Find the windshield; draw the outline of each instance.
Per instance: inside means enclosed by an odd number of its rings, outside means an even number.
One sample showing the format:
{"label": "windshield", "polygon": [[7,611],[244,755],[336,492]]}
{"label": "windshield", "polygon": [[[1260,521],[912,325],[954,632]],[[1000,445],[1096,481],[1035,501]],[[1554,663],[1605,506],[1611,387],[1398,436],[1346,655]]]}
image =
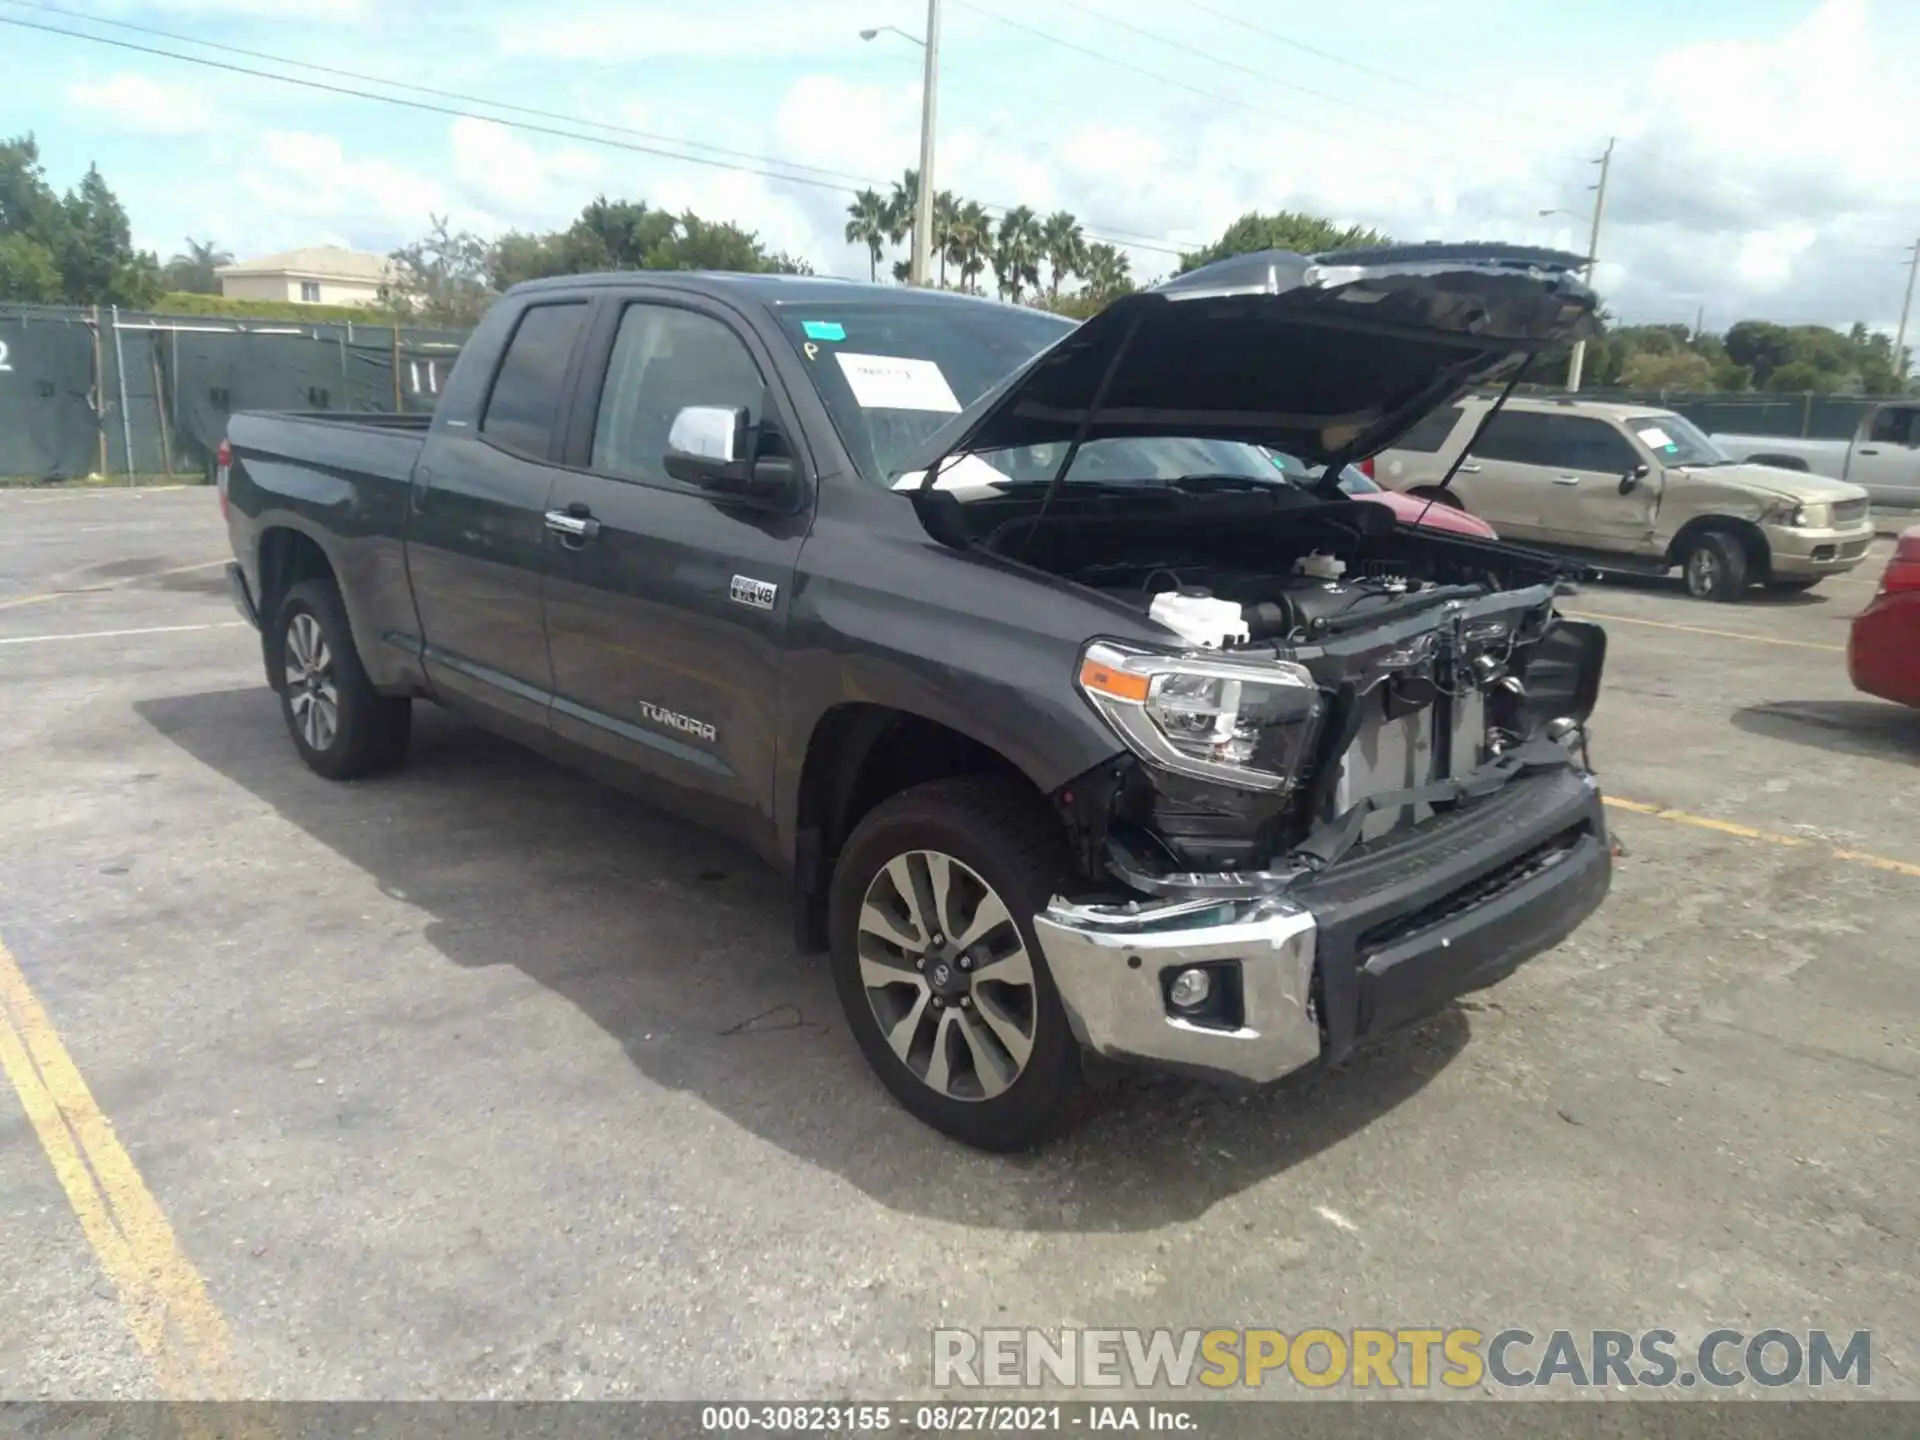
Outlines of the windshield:
{"label": "windshield", "polygon": [[1707,466],[1731,463],[1731,459],[1716,443],[1684,417],[1673,413],[1629,418],[1625,423],[1641,441],[1663,464],[1677,466]]}
{"label": "windshield", "polygon": [[930,302],[926,300],[850,298],[835,303],[782,301],[775,308],[782,329],[804,361],[837,432],[862,474],[882,485],[929,436],[998,381],[1074,328],[1074,322],[1044,312],[1010,305]]}

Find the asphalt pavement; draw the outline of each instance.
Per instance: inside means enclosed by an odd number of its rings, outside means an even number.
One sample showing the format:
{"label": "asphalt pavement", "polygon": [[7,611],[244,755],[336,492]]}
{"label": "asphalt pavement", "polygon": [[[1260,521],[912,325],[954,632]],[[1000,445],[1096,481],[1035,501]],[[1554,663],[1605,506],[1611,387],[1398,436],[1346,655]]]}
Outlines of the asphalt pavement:
{"label": "asphalt pavement", "polygon": [[1920,966],[1920,717],[1852,693],[1839,649],[1885,558],[1807,595],[1707,606],[1670,584],[1597,584],[1569,603],[1610,624],[1610,673],[1593,746],[1623,854],[1604,910],[1558,950],[1339,1069],[1245,1098],[1165,1079],[1120,1085],[1065,1142],[1017,1159],[968,1153],[917,1125],[870,1078],[840,1018],[823,961],[793,952],[780,883],[747,854],[422,705],[411,763],[387,778],[334,786],[301,767],[219,575],[227,544],[208,490],[0,494],[0,1001],[17,1039],[0,1097],[0,1397],[545,1398],[890,1397],[928,1394],[934,1327],[1477,1327],[1873,1331],[1872,1394],[1920,1399]]}

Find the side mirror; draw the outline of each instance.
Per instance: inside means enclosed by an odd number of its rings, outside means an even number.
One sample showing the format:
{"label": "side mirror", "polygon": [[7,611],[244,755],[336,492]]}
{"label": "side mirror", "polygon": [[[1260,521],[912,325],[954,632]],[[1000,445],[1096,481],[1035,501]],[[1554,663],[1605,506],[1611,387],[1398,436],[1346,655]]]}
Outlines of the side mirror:
{"label": "side mirror", "polygon": [[1623,475],[1619,483],[1619,493],[1624,496],[1631,493],[1651,472],[1649,465],[1643,462],[1638,464],[1630,471]]}
{"label": "side mirror", "polygon": [[759,433],[745,407],[692,406],[679,409],[671,424],[662,467],[670,477],[720,495],[746,499],[769,499],[785,494],[792,486],[793,468],[790,459],[757,456]]}

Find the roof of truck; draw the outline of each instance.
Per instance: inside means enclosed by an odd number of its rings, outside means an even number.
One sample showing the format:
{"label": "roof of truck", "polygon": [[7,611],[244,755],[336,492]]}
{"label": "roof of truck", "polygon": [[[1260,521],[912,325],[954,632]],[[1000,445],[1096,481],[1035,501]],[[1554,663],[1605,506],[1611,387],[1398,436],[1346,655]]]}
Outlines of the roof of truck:
{"label": "roof of truck", "polygon": [[637,283],[758,301],[769,305],[843,302],[856,295],[913,303],[1000,306],[1006,302],[957,292],[829,277],[771,273],[653,270],[631,270],[556,277],[525,282],[513,287],[510,294],[606,287],[632,286]]}
{"label": "roof of truck", "polygon": [[[1633,403],[1516,395],[1508,400],[1502,408],[1508,411],[1535,413],[1562,413],[1619,419],[1673,413],[1670,408],[1656,403]],[[1464,398],[1484,404],[1490,403],[1496,396],[1483,393]]]}

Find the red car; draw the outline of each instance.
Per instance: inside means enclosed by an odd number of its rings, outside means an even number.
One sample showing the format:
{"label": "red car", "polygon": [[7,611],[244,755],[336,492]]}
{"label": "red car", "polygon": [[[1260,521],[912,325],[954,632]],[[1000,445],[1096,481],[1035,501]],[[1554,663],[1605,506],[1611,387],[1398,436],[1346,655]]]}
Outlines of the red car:
{"label": "red car", "polygon": [[1901,532],[1876,596],[1853,622],[1848,643],[1848,671],[1853,686],[1863,692],[1920,709],[1920,525]]}
{"label": "red car", "polygon": [[1371,461],[1358,466],[1348,466],[1341,479],[1341,489],[1345,494],[1387,505],[1403,523],[1415,523],[1429,528],[1491,540],[1498,538],[1495,529],[1485,521],[1465,511],[1440,502],[1433,502],[1398,492],[1386,490],[1376,484],[1367,472]]}

